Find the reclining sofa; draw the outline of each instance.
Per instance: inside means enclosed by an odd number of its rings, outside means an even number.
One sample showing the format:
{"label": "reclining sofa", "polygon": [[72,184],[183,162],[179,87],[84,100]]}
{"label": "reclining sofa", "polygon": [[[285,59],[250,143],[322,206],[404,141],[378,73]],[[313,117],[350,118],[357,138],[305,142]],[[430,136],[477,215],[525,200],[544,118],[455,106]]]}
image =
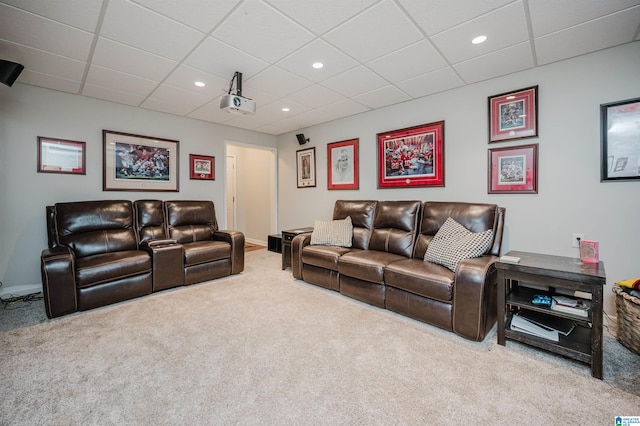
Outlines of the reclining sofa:
{"label": "reclining sofa", "polygon": [[[298,235],[292,241],[292,273],[295,278],[335,291],[369,304],[382,308],[434,325],[475,341],[482,341],[496,322],[496,270],[494,264],[500,253],[504,223],[505,209],[493,204],[480,204],[452,202],[337,200],[333,212],[333,221],[343,221],[349,216],[353,230],[351,245],[312,244],[312,233]],[[464,232],[476,235],[491,230],[490,236],[486,238],[486,250],[476,257],[459,260],[453,269],[445,256],[441,263],[425,260],[425,255],[439,230],[450,218],[465,228]]]}
{"label": "reclining sofa", "polygon": [[242,272],[244,268],[244,235],[237,231],[222,231],[218,229],[214,206],[211,201],[105,200],[61,203],[46,207],[47,219],[48,247],[41,253],[41,271],[46,313],[51,318],[86,310],[146,295],[156,291],[210,280]]}

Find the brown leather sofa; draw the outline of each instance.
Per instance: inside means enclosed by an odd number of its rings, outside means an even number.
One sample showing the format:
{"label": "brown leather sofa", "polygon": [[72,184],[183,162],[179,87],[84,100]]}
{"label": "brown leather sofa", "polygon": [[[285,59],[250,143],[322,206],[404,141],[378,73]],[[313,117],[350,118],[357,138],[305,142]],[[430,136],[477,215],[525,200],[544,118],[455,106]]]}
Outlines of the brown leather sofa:
{"label": "brown leather sofa", "polygon": [[41,257],[41,270],[46,313],[51,318],[110,304],[146,295],[156,291],[187,284],[192,284],[242,272],[244,268],[244,235],[237,231],[222,231],[218,229],[214,206],[211,201],[103,200],[62,203],[47,207],[48,249],[43,250]]}
{"label": "brown leather sofa", "polygon": [[[479,341],[483,340],[496,321],[496,270],[494,264],[500,253],[504,223],[505,209],[493,204],[480,204],[452,202],[383,201],[359,201],[337,200],[334,207],[333,220],[340,220],[350,216],[353,224],[353,239],[351,248],[317,245],[310,245],[311,233],[297,235],[292,242],[292,271],[295,278],[333,290],[362,301],[446,329],[469,339]],[[485,254],[479,257],[462,260],[454,272],[438,264],[424,261],[424,257],[431,240],[449,216],[473,233],[493,229],[493,241]]]}

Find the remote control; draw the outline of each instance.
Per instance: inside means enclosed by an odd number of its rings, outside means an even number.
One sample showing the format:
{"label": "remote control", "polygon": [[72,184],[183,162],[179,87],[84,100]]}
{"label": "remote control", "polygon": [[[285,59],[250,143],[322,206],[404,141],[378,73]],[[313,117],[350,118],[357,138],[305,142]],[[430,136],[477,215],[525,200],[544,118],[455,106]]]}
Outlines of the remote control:
{"label": "remote control", "polygon": [[500,257],[500,261],[511,263],[517,263],[520,261],[520,257],[504,255]]}

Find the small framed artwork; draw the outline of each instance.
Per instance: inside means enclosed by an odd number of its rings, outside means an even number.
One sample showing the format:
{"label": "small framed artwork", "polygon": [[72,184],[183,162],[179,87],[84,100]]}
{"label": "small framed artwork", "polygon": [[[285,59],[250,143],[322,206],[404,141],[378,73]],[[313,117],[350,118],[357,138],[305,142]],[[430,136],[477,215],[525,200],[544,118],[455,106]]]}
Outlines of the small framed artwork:
{"label": "small framed artwork", "polygon": [[51,138],[39,136],[37,140],[37,173],[52,173],[71,174],[86,175],[86,158],[85,154],[86,146],[86,142]]}
{"label": "small framed artwork", "polygon": [[359,162],[358,158],[359,142],[359,138],[339,142],[329,143],[327,147],[328,190],[346,190],[359,189]]}
{"label": "small framed artwork", "polygon": [[316,170],[315,147],[304,149],[297,151],[297,188],[312,187],[316,187]]}
{"label": "small framed artwork", "polygon": [[197,180],[215,180],[215,157],[211,156],[207,156],[194,154],[189,154],[190,172],[190,179]]}
{"label": "small framed artwork", "polygon": [[640,125],[640,98],[626,100],[600,105],[601,111],[601,181],[617,181],[636,180],[640,179]]}
{"label": "small framed artwork", "polygon": [[103,191],[154,191],[179,192],[179,141],[167,139],[103,130]]}
{"label": "small framed artwork", "polygon": [[489,149],[488,154],[489,171],[488,176],[488,194],[508,193],[533,194],[537,193],[538,149],[538,144]]}
{"label": "small framed artwork", "polygon": [[488,102],[489,124],[489,143],[520,139],[538,137],[538,85],[526,88],[489,97]]}
{"label": "small framed artwork", "polygon": [[378,188],[436,187],[444,187],[444,121],[431,123],[377,134],[378,146]]}
{"label": "small framed artwork", "polygon": [[597,241],[585,240],[580,240],[579,246],[580,254],[580,258],[582,262],[589,263],[598,263],[599,259],[599,245]]}

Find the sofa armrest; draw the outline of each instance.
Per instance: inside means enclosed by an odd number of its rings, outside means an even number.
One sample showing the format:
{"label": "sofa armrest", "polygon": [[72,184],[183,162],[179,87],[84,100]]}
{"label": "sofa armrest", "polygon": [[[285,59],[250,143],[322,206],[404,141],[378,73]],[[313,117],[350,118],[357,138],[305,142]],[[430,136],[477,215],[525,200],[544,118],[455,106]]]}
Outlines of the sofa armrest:
{"label": "sofa armrest", "polygon": [[229,230],[216,230],[213,235],[213,240],[226,241],[231,245],[231,268],[232,266],[231,274],[238,274],[244,270],[245,244],[245,237],[243,233],[239,231]]}
{"label": "sofa armrest", "polygon": [[479,341],[483,340],[488,332],[496,321],[496,315],[497,275],[495,266],[498,256],[485,255],[480,257],[462,260],[456,270],[455,276],[453,298],[453,330],[458,334],[473,340]]}
{"label": "sofa armrest", "polygon": [[78,311],[77,301],[75,274],[75,257],[71,249],[67,247],[60,246],[53,248],[43,250],[41,256],[41,271],[44,299],[46,314],[50,319]]}
{"label": "sofa armrest", "polygon": [[292,265],[291,265],[293,277],[297,279],[302,279],[302,251],[304,247],[309,245],[311,240],[311,233],[304,233],[295,236],[292,241],[291,247],[292,259]]}

